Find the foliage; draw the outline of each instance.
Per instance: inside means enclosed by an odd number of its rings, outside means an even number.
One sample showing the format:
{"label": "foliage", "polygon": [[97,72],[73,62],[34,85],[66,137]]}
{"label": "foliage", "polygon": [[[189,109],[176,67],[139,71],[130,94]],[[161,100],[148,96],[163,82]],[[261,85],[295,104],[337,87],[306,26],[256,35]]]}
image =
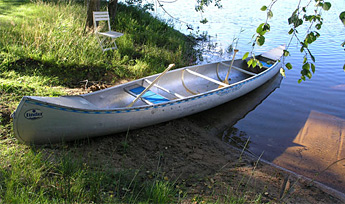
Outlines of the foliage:
{"label": "foliage", "polygon": [[202,11],[200,12],[204,12],[204,8],[208,6],[213,3],[215,4],[213,5],[219,8],[221,8],[222,7],[221,2],[221,0],[196,0],[196,3],[195,10],[199,12]]}
{"label": "foliage", "polygon": [[[287,20],[291,28],[288,33],[291,37],[289,44],[287,46],[286,50],[284,50],[284,58],[290,55],[288,49],[293,39],[297,40],[299,44],[301,53],[304,53],[302,70],[301,71],[301,76],[298,81],[299,83],[306,80],[306,77],[310,79],[315,72],[316,68],[315,63],[316,60],[309,48],[309,46],[317,40],[320,36],[319,30],[322,28],[323,20],[322,15],[322,11],[328,11],[331,7],[331,3],[323,0],[315,0],[315,4],[314,7],[311,6],[312,0],[309,0],[307,4],[302,6],[300,0],[296,9],[293,11],[291,17]],[[273,16],[272,9],[274,5],[278,0],[273,0],[268,6],[264,6],[260,9],[268,14],[267,15],[266,22],[259,25],[257,28],[255,36],[255,40],[253,43],[253,47],[256,45],[261,46],[265,43],[265,39],[264,35],[270,31],[270,26],[268,22]],[[307,24],[308,28],[305,34],[300,34],[298,30],[303,24]],[[345,26],[345,12],[342,12],[339,17]],[[251,64],[257,63],[261,66],[259,62],[253,58],[248,63],[248,67]],[[293,68],[290,62],[285,64],[285,68],[289,69],[289,70]],[[281,70],[281,74],[285,77],[285,70],[283,67]],[[345,41],[341,46],[345,47]],[[249,52],[244,55],[249,56]],[[345,64],[344,66],[344,72],[345,70]],[[252,53],[253,57],[255,55]]]}

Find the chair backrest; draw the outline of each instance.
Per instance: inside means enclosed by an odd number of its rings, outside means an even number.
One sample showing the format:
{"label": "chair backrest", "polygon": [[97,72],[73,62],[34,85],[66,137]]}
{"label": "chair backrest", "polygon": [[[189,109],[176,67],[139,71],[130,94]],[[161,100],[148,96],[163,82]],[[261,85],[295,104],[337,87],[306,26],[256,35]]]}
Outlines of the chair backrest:
{"label": "chair backrest", "polygon": [[110,32],[111,29],[110,24],[110,20],[108,11],[94,11],[93,14],[94,24],[94,28],[97,33],[98,29],[97,31],[98,23],[100,21],[107,21],[108,23],[108,28]]}

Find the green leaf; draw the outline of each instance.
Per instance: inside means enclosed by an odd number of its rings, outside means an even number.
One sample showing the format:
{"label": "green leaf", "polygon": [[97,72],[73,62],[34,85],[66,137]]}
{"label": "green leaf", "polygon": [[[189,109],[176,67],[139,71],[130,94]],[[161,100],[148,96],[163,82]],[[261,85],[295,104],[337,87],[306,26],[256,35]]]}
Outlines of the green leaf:
{"label": "green leaf", "polygon": [[267,14],[267,15],[270,20],[273,16],[273,13],[270,9]]}
{"label": "green leaf", "polygon": [[259,60],[253,60],[252,67],[255,68],[257,64],[257,61]]}
{"label": "green leaf", "polygon": [[339,16],[340,19],[344,25],[345,27],[345,11],[343,11]]}
{"label": "green leaf", "polygon": [[249,68],[252,64],[254,60],[252,59],[251,59],[247,62],[248,66]]}
{"label": "green leaf", "polygon": [[294,29],[292,27],[289,32],[287,33],[291,35],[294,31]]}
{"label": "green leaf", "polygon": [[244,60],[249,56],[249,52],[247,52],[243,55],[242,60]]}
{"label": "green leaf", "polygon": [[323,23],[321,22],[317,24],[316,23],[315,28],[318,30],[320,30]]}
{"label": "green leaf", "polygon": [[307,75],[308,70],[303,69],[301,72],[301,76],[302,74],[301,79],[305,80],[305,76]]}
{"label": "green leaf", "polygon": [[270,30],[270,26],[267,22],[263,27],[263,31],[265,31],[269,32]]}
{"label": "green leaf", "polygon": [[284,77],[286,77],[285,73],[285,69],[284,68],[280,68],[280,74]]}
{"label": "green leaf", "polygon": [[265,37],[261,35],[257,37],[256,41],[259,46],[262,46],[265,42]]}
{"label": "green leaf", "polygon": [[291,24],[293,23],[292,17],[288,18],[288,23]]}
{"label": "green leaf", "polygon": [[286,57],[290,55],[289,51],[285,50],[283,50],[283,55]]}
{"label": "green leaf", "polygon": [[315,31],[313,32],[317,34],[316,35],[315,34],[316,38],[320,37],[320,33],[319,33]]}
{"label": "green leaf", "polygon": [[308,46],[308,45],[302,42],[300,42],[301,46],[300,52],[303,52],[305,47],[306,49]]}
{"label": "green leaf", "polygon": [[331,3],[330,2],[326,2],[324,3],[322,8],[326,11],[328,11],[331,7]]}
{"label": "green leaf", "polygon": [[340,45],[343,47],[345,47],[345,41]]}
{"label": "green leaf", "polygon": [[266,11],[267,10],[267,6],[262,6],[260,10],[262,11]]}
{"label": "green leaf", "polygon": [[316,42],[317,37],[318,36],[313,33],[315,32],[311,32],[309,33],[308,33],[305,39],[305,43],[308,44],[310,44],[314,42],[315,40]]}
{"label": "green leaf", "polygon": [[315,73],[315,66],[312,62],[311,64],[311,68],[313,73]]}
{"label": "green leaf", "polygon": [[345,71],[345,63],[343,67],[344,73]]}
{"label": "green leaf", "polygon": [[303,20],[301,19],[297,19],[294,23],[294,25],[296,28],[301,25],[303,24]]}
{"label": "green leaf", "polygon": [[300,79],[299,78],[298,83],[301,83],[302,81],[302,79]]}
{"label": "green leaf", "polygon": [[256,31],[259,35],[263,35],[267,32],[265,30],[264,32],[264,27],[265,23],[262,23],[257,27]]}
{"label": "green leaf", "polygon": [[258,65],[260,69],[264,66],[263,65],[258,59]]}
{"label": "green leaf", "polygon": [[205,24],[209,21],[205,18],[204,19],[200,21],[200,23]]}
{"label": "green leaf", "polygon": [[312,75],[310,71],[308,71],[306,75],[309,79],[311,79]]}
{"label": "green leaf", "polygon": [[[302,67],[303,70],[301,71],[304,73],[301,74],[305,75],[307,74],[302,74],[305,73],[307,70],[308,72],[310,68],[310,64],[309,63],[305,63]],[[304,71],[305,72],[303,72],[303,71]]]}
{"label": "green leaf", "polygon": [[285,65],[288,70],[291,70],[292,68],[292,67],[291,63],[288,63]]}

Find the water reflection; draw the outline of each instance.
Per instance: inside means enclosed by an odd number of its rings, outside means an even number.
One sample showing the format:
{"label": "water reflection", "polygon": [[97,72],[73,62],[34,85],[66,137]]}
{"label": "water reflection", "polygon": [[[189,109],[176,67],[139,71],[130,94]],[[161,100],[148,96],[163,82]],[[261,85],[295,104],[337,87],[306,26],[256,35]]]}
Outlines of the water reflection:
{"label": "water reflection", "polygon": [[[211,135],[217,135],[225,141],[229,142],[236,145],[239,147],[242,148],[246,142],[247,138],[247,134],[243,131],[239,131],[235,128],[233,126],[236,122],[245,117],[249,112],[253,110],[259,105],[272,93],[278,88],[279,88],[282,80],[282,75],[278,74],[264,84],[253,91],[245,95],[234,100],[217,107],[202,112],[188,117],[200,126],[206,128]],[[235,141],[239,141],[236,144]]]}

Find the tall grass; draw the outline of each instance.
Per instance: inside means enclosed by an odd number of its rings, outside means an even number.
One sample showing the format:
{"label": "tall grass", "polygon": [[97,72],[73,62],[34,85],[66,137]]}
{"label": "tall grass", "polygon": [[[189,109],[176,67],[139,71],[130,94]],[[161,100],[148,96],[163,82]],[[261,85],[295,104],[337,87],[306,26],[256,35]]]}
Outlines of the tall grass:
{"label": "tall grass", "polygon": [[41,1],[34,3],[27,3],[11,8],[11,2],[3,1],[0,11],[7,14],[0,16],[0,46],[0,70],[13,70],[27,73],[38,72],[50,76],[58,76],[61,84],[76,83],[84,79],[95,80],[105,80],[109,82],[121,78],[136,78],[160,72],[170,63],[176,63],[177,67],[188,65],[196,60],[193,48],[195,41],[174,30],[171,26],[158,20],[139,8],[120,4],[116,20],[113,24],[113,29],[125,33],[123,37],[117,39],[118,50],[114,51],[102,52],[93,32],[84,31],[86,16],[86,9],[83,4],[73,3],[45,3]]}

